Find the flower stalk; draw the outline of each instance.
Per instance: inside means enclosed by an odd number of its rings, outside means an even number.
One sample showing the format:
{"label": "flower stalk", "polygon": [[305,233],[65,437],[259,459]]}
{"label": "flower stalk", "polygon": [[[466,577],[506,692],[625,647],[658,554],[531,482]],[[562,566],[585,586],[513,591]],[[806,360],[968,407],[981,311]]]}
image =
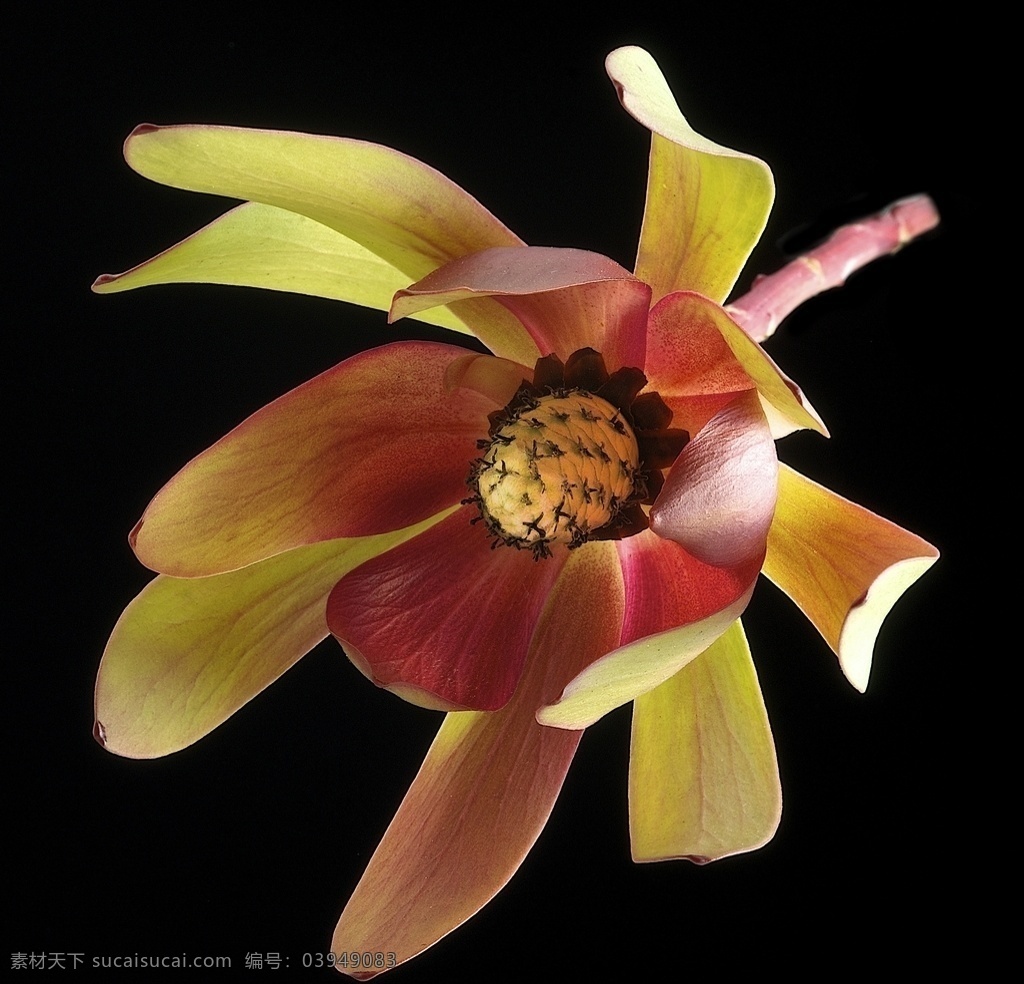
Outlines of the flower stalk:
{"label": "flower stalk", "polygon": [[773,274],[757,276],[749,292],[724,307],[728,314],[756,341],[760,342],[770,337],[785,318],[803,303],[821,293],[843,285],[852,274],[880,257],[895,253],[914,239],[934,229],[941,219],[932,200],[926,195],[916,195],[895,202],[878,213],[842,227],[834,232],[820,245],[795,259]]}

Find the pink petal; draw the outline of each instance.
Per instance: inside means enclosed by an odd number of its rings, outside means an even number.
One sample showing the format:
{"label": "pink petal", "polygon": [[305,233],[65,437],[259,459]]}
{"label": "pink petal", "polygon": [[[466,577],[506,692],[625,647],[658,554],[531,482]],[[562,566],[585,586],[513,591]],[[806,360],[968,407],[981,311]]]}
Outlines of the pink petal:
{"label": "pink petal", "polygon": [[756,392],[750,390],[731,401],[686,445],[670,472],[651,512],[651,529],[660,537],[680,543],[691,555],[714,566],[730,566],[764,554],[767,535],[774,513],[778,481],[778,466],[775,445]]}
{"label": "pink petal", "polygon": [[874,644],[883,620],[904,591],[933,564],[940,554],[930,543],[836,494],[785,466],[780,470],[778,506],[769,537],[764,573],[796,602],[837,654],[844,674],[859,691],[867,690]]}
{"label": "pink petal", "polygon": [[340,537],[354,537],[402,528],[458,503],[465,495],[465,480],[477,451],[475,441],[487,433],[487,414],[497,405],[466,387],[450,393],[444,382],[446,368],[466,350],[442,344],[403,342],[359,354],[266,406],[181,470],[155,497],[131,537],[141,562],[164,573],[180,576],[201,576],[236,569],[297,546]]}
{"label": "pink petal", "polygon": [[[399,964],[417,955],[473,915],[509,881],[538,837],[552,809],[581,734],[542,727],[533,720],[536,707],[555,697],[567,678],[616,644],[622,612],[621,582],[615,552],[610,544],[590,544],[570,555],[541,615],[518,692],[503,710],[492,713],[460,713],[448,715],[420,771],[342,915],[331,947],[335,953],[391,951]],[[375,973],[367,970],[351,976],[367,978]]]}
{"label": "pink petal", "polygon": [[456,259],[396,295],[391,314],[393,320],[439,305],[479,296],[497,297],[525,326],[542,356],[554,353],[564,360],[577,349],[591,347],[602,353],[609,368],[643,365],[646,317],[650,301],[650,289],[609,258],[582,250],[539,247],[494,248]]}
{"label": "pink petal", "polygon": [[546,597],[564,562],[565,551],[538,563],[531,552],[500,546],[493,549],[482,523],[470,524],[479,511],[469,504],[418,537],[356,569],[335,585],[327,604],[327,623],[357,667],[376,683],[413,702],[439,708],[493,710],[505,705],[517,686],[531,636]]}

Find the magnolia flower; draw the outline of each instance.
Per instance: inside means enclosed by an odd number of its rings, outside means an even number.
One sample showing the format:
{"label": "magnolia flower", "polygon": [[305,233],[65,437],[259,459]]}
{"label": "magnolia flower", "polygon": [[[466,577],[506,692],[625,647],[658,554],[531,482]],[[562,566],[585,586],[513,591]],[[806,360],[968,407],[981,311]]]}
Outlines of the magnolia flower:
{"label": "magnolia flower", "polygon": [[385,147],[344,139],[217,127],[140,127],[127,139],[126,159],[139,173],[168,185],[242,198],[248,202],[147,263],[94,285],[101,293],[172,281],[234,283],[316,294],[369,305],[476,336],[493,356],[439,343],[401,341],[351,358],[259,411],[184,468],[159,492],[130,536],[138,557],[160,574],[123,612],[104,654],[96,688],[96,736],[109,750],[137,758],[178,751],[211,731],[331,632],[364,675],[409,701],[449,712],[412,787],[341,917],[333,945],[342,969],[366,977],[420,953],[483,906],[512,876],[547,820],[583,730],[616,706],[634,701],[629,794],[633,858],[709,860],[759,847],[773,835],[782,808],[774,745],[740,619],[761,570],[801,607],[837,654],[844,673],[863,691],[879,624],[897,598],[938,556],[929,544],[777,463],[774,439],[800,427],[827,433],[819,417],[758,344],[793,307],[936,221],[927,199],[913,199],[843,233],[729,307],[721,307],[766,223],[773,196],[772,174],[762,161],[717,146],[689,128],[651,56],[629,47],[610,54],[606,65],[625,108],[653,133],[646,210],[635,272],[588,251],[528,247],[470,196],[427,166]]}

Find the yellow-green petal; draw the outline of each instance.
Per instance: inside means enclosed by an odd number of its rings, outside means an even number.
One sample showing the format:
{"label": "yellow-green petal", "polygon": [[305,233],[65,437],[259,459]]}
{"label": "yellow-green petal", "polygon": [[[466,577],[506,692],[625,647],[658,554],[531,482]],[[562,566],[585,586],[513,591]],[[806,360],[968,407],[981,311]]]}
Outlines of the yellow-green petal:
{"label": "yellow-green petal", "polygon": [[760,848],[775,834],[781,814],[781,790],[774,744],[754,665],[739,619],[715,643],[666,682],[634,701],[629,782],[630,829],[633,859],[640,862],[682,858],[701,863]]}
{"label": "yellow-green petal", "polygon": [[328,593],[342,576],[365,561],[414,536],[443,517],[443,513],[413,527],[382,535],[325,542],[301,547],[237,571],[206,578],[182,579],[159,575],[129,605],[114,628],[101,662],[96,685],[96,736],[108,750],[131,758],[152,758],[180,750],[203,737],[270,684],[327,634],[325,607]]}
{"label": "yellow-green petal", "polygon": [[[179,243],[126,272],[98,277],[92,289],[99,293],[112,293],[158,284],[181,283],[206,283],[246,286],[319,296],[387,311],[395,293],[409,284],[410,278],[383,259],[347,237],[299,213],[259,203],[247,203],[232,210]],[[472,331],[447,308],[439,307],[429,311],[413,313],[410,317],[472,335]]]}
{"label": "yellow-green petal", "polygon": [[[160,127],[144,123],[131,134],[125,144],[125,160],[144,177],[175,187],[259,202],[304,215],[348,237],[416,281],[451,259],[496,246],[522,246],[522,241],[470,195],[430,166],[392,149],[363,141],[290,132],[198,125]],[[519,322],[490,298],[463,302],[459,315],[473,324],[474,332],[495,354],[530,364],[533,347]]]}
{"label": "yellow-green petal", "polygon": [[899,598],[938,558],[938,551],[926,541],[786,467],[780,467],[778,497],[763,572],[797,604],[837,654],[844,674],[860,692],[867,689],[875,640],[884,619]]}
{"label": "yellow-green petal", "polygon": [[716,144],[694,131],[682,114],[660,69],[649,53],[637,47],[624,47],[610,53],[605,65],[626,111],[652,132],[647,198],[636,267],[637,276],[653,287],[655,300],[675,290],[694,290],[720,302],[724,301],[764,229],[774,198],[774,182],[769,168],[763,161]]}

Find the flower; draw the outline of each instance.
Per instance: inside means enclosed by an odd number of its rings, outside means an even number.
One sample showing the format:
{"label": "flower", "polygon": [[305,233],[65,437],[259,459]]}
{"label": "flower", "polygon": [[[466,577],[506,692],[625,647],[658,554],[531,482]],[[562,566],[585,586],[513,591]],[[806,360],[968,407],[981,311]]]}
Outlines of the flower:
{"label": "flower", "polygon": [[[777,464],[774,439],[800,426],[827,433],[811,406],[758,345],[782,312],[841,276],[856,249],[836,245],[727,308],[721,307],[768,218],[774,183],[764,162],[714,145],[688,127],[650,55],[630,47],[609,55],[608,69],[626,108],[653,133],[647,204],[635,273],[591,252],[526,246],[472,198],[432,169],[393,150],[352,140],[215,127],[139,127],[125,144],[128,163],[154,181],[248,200],[182,243],[124,274],[97,280],[100,292],[189,279],[310,292],[375,306],[477,336],[493,356],[439,343],[399,342],[351,358],[259,411],[180,471],[156,496],[130,537],[140,561],[160,573],[117,621],[97,681],[96,735],[110,750],[137,758],[165,754],[195,742],[268,685],[330,631],[362,672],[409,701],[449,710],[424,764],[341,918],[334,953],[382,954],[383,963],[345,968],[365,977],[417,954],[480,909],[510,878],[544,826],[584,728],[621,703],[634,701],[630,783],[631,836],[636,860],[684,857],[702,861],[754,849],[775,833],[781,801],[772,735],[739,619],[762,569],[809,615],[860,690],[866,686],[874,636],[894,600],[938,555],[927,543]],[[898,244],[907,205],[864,227],[879,236],[854,266]]]}

